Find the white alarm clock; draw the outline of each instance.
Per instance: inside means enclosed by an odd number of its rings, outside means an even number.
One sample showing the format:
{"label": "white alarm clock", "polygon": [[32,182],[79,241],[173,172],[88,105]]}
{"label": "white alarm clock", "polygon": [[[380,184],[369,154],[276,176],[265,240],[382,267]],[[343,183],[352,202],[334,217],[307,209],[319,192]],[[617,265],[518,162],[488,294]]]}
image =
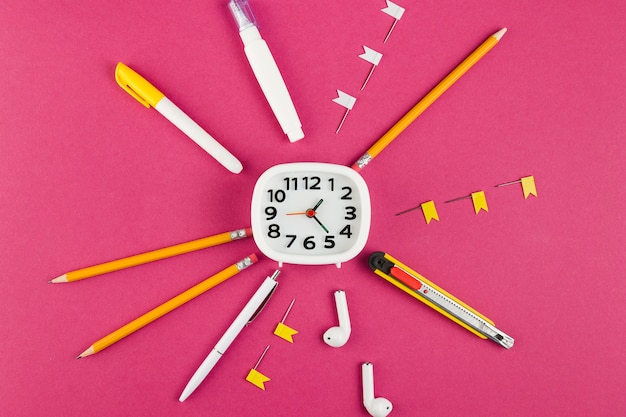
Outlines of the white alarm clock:
{"label": "white alarm clock", "polygon": [[278,262],[281,267],[283,263],[312,265],[334,264],[338,266],[359,254],[364,247],[368,237],[371,219],[371,209],[369,192],[366,184],[361,176],[349,167],[327,163],[304,162],[277,165],[268,169],[258,178],[253,191],[251,209],[251,225],[254,239],[260,251],[268,257]]}

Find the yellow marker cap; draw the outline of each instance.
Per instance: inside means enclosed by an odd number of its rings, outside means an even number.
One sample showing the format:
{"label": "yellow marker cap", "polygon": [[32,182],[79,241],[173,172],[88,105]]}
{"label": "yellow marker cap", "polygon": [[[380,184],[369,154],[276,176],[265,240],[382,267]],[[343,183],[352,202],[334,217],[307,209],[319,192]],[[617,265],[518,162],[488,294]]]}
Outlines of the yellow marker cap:
{"label": "yellow marker cap", "polygon": [[147,108],[156,106],[157,104],[165,95],[157,89],[140,75],[121,62],[117,64],[115,72],[115,79],[120,86]]}

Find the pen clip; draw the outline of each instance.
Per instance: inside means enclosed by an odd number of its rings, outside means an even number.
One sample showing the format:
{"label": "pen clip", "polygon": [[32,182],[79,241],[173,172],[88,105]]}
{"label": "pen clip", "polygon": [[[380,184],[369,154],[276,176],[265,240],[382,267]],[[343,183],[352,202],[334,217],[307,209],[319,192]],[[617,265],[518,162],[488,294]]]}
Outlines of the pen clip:
{"label": "pen clip", "polygon": [[[249,325],[260,313],[262,311],[269,300],[274,293],[277,287],[278,283],[279,282],[275,282],[274,286],[257,309],[251,316],[247,323]],[[278,275],[281,272],[277,269],[272,276],[270,278],[274,280]]]}
{"label": "pen clip", "polygon": [[148,108],[156,106],[159,101],[164,97],[164,94],[157,89],[140,75],[121,62],[117,64],[115,72],[115,77],[117,84],[143,105]]}

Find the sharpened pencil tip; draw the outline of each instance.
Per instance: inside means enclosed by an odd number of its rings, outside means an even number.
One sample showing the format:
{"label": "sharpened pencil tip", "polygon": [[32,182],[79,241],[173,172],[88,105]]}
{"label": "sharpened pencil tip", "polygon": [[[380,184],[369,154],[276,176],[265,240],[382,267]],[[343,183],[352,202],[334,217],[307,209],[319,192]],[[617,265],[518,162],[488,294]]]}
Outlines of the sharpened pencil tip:
{"label": "sharpened pencil tip", "polygon": [[64,274],[60,276],[49,281],[49,283],[59,283],[68,282],[67,278],[67,274]]}
{"label": "sharpened pencil tip", "polygon": [[92,355],[95,353],[95,349],[92,345],[78,356],[77,357],[76,359],[81,359],[88,356]]}
{"label": "sharpened pencil tip", "polygon": [[502,29],[492,35],[499,41],[502,38],[507,31],[507,28],[502,28]]}

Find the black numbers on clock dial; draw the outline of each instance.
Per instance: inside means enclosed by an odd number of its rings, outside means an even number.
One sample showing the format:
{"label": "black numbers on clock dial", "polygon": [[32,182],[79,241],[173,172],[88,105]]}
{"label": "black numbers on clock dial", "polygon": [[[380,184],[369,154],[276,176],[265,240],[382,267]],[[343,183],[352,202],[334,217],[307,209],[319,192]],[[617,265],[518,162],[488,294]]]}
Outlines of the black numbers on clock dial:
{"label": "black numbers on clock dial", "polygon": [[321,182],[321,178],[317,176],[312,176],[310,177],[306,176],[304,177],[288,177],[282,178],[285,184],[285,188],[288,192],[292,190],[296,191],[300,188],[306,190],[321,190],[320,184]]}
{"label": "black numbers on clock dial", "polygon": [[272,202],[277,202],[281,203],[285,201],[286,195],[285,191],[280,189],[276,190],[272,189],[268,190],[269,197],[269,201]]}
{"label": "black numbers on clock dial", "polygon": [[[305,236],[302,241],[302,246],[307,250],[312,250],[316,248],[317,244],[314,236]],[[323,248],[330,249],[334,248],[336,244],[334,235],[325,235],[323,243]],[[281,235],[280,234],[278,225],[272,224],[268,233],[268,237],[277,238]],[[284,236],[287,238],[287,243],[286,247],[291,248],[294,244],[298,238],[298,235],[288,234]]]}
{"label": "black numbers on clock dial", "polygon": [[[267,221],[267,237],[280,242],[284,241],[286,248],[303,248],[307,251],[322,248],[329,250],[335,248],[339,240],[352,238],[352,222],[356,220],[359,214],[357,207],[352,205],[353,195],[353,187],[346,185],[342,185],[342,180],[335,177],[322,177],[314,175],[307,176],[284,176],[275,188],[267,190],[268,205],[263,209],[265,221]],[[341,204],[342,208],[337,207],[338,212],[332,214],[337,220],[341,219],[348,222],[338,226],[332,231],[336,234],[330,234],[319,236],[309,236],[293,234],[289,234],[290,230],[282,229],[278,221],[284,217],[283,204],[287,199],[288,193],[295,191],[306,191],[310,191],[313,200],[327,197],[323,195],[317,196],[315,191],[336,193],[334,198],[347,205]],[[308,208],[303,206],[300,210],[305,210]],[[327,207],[328,202],[323,206]]]}

